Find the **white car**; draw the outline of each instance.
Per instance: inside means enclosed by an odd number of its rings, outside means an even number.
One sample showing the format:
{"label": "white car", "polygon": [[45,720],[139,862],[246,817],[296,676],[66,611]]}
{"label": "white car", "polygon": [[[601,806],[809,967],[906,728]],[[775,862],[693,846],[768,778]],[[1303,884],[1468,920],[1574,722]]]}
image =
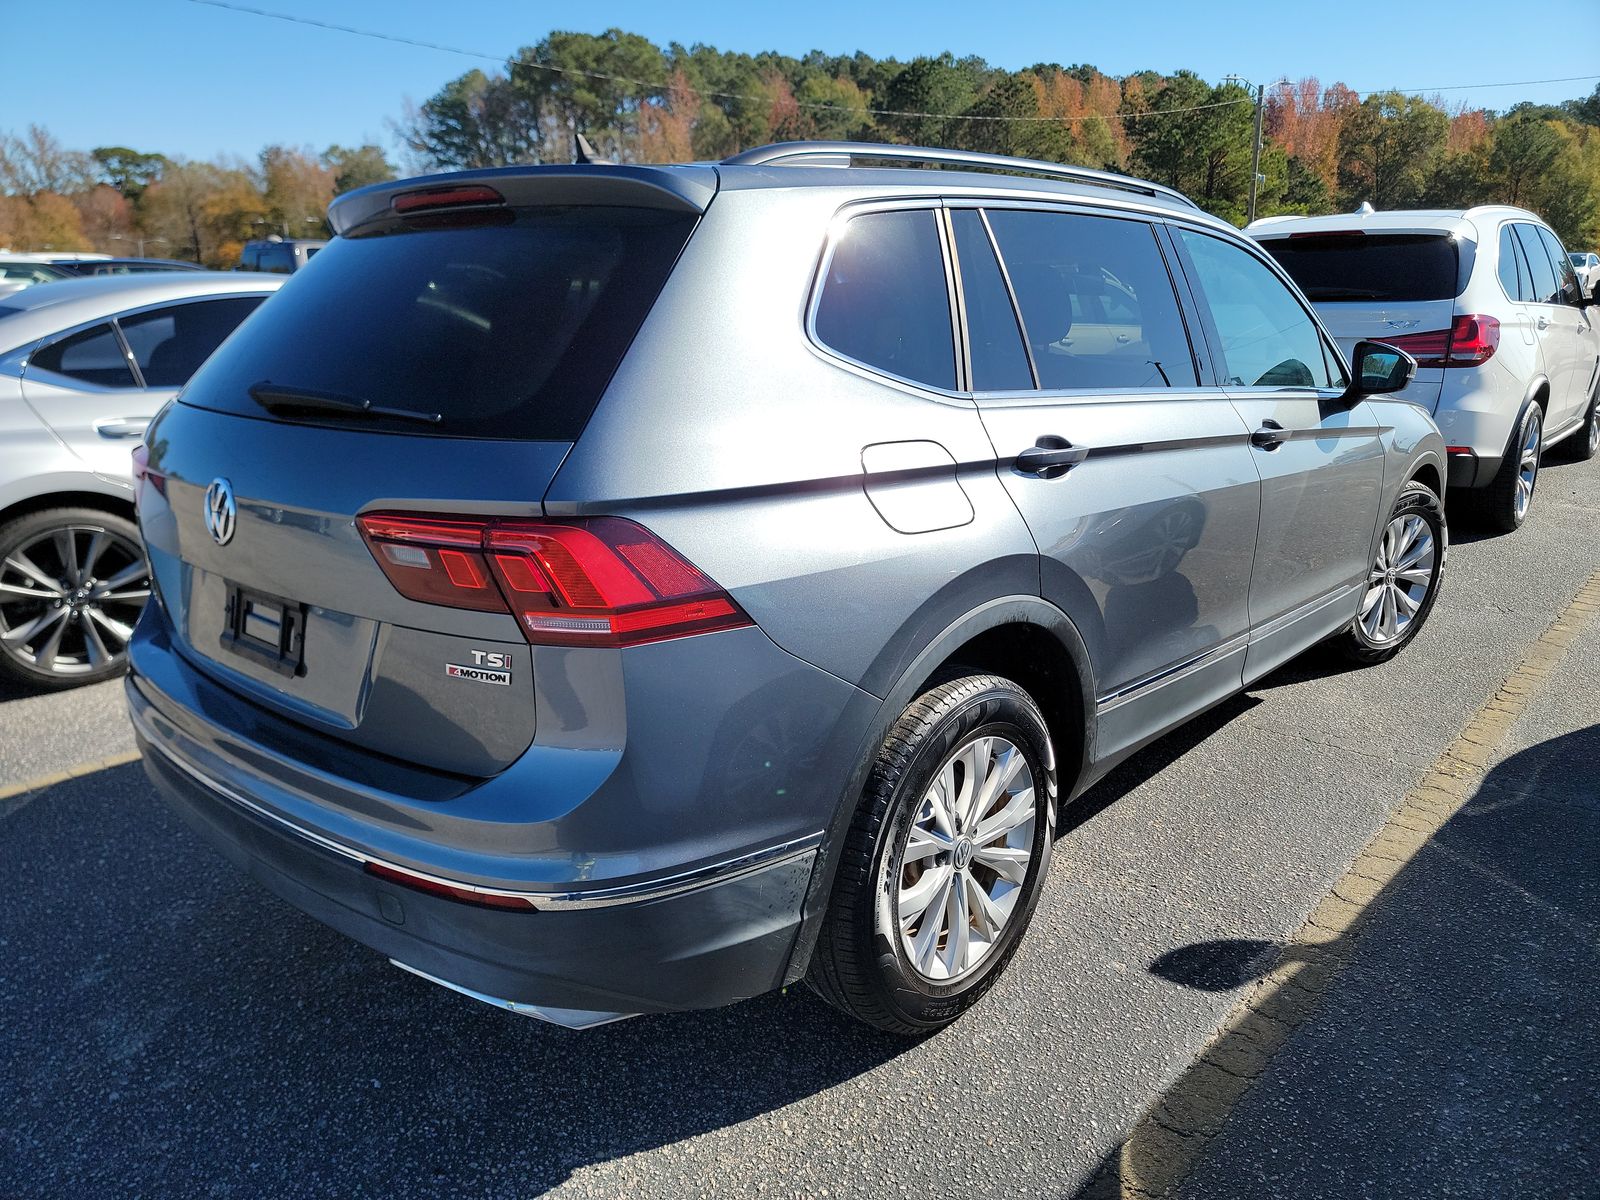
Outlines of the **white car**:
{"label": "white car", "polygon": [[1600,332],[1593,300],[1555,234],[1535,214],[1512,207],[1486,206],[1459,211],[1368,211],[1324,217],[1274,217],[1255,221],[1246,231],[1277,259],[1299,285],[1347,355],[1359,339],[1381,340],[1410,352],[1420,368],[1401,396],[1431,411],[1449,449],[1449,487],[1458,495],[1467,492],[1486,525],[1508,532],[1523,524],[1533,495],[1542,451],[1564,440],[1571,456],[1587,460],[1600,448]]}
{"label": "white car", "polygon": [[1593,252],[1570,252],[1568,256],[1580,280],[1583,284],[1587,294],[1593,295],[1600,284],[1600,256]]}
{"label": "white car", "polygon": [[40,284],[0,298],[0,677],[44,690],[104,679],[121,670],[132,625],[150,591],[134,516],[133,452],[150,420],[236,327],[286,280],[280,276],[184,271],[86,278]]}

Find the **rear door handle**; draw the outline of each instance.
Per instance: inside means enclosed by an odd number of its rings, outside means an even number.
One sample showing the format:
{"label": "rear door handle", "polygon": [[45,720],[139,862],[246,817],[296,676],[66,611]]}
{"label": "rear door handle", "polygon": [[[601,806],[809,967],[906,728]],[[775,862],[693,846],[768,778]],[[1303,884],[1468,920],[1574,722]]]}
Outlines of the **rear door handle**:
{"label": "rear door handle", "polygon": [[1551,323],[1548,317],[1541,313],[1537,318],[1537,325],[1538,329],[1543,330],[1547,329]]}
{"label": "rear door handle", "polygon": [[96,421],[93,426],[99,435],[108,439],[117,439],[142,437],[149,423],[147,418],[113,418]]}
{"label": "rear door handle", "polygon": [[1081,462],[1088,456],[1088,448],[1075,446],[1064,438],[1054,435],[1043,435],[1037,439],[1037,443],[1018,454],[1015,464],[1018,472],[1037,475],[1043,478],[1055,478]]}
{"label": "rear door handle", "polygon": [[1273,450],[1288,439],[1288,434],[1279,423],[1271,419],[1267,419],[1262,422],[1262,426],[1252,433],[1250,438],[1252,445],[1265,450]]}

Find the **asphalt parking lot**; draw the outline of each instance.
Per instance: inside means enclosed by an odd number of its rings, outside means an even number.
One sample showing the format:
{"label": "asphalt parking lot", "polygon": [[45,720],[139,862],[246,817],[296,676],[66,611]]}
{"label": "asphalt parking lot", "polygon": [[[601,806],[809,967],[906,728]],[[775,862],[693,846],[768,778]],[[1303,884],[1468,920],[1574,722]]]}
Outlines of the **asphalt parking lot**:
{"label": "asphalt parking lot", "polygon": [[[1312,656],[1148,749],[1070,811],[1037,918],[997,989],[952,1029],[915,1044],[856,1029],[802,989],[716,1012],[635,1020],[579,1034],[501,1013],[407,975],[274,900],[225,865],[161,807],[136,764],[118,765],[0,800],[0,1069],[8,1110],[0,1126],[0,1196],[662,1196],[1071,1196],[1097,1175],[1152,1103],[1180,1085],[1247,985],[1154,968],[1197,946],[1285,942],[1599,566],[1600,464],[1548,464],[1528,527],[1510,538],[1457,533],[1437,611],[1409,652],[1381,668],[1353,672]],[[1446,823],[1438,845],[1476,859],[1532,830],[1564,852],[1527,853],[1492,868],[1540,901],[1516,910],[1481,874],[1420,857],[1372,921],[1362,955],[1235,1110],[1232,1122],[1186,1185],[1197,1195],[1579,1194],[1594,1178],[1596,1130],[1569,1114],[1596,1111],[1595,923],[1593,774],[1596,676],[1600,637],[1582,637],[1511,735],[1466,824]],[[116,684],[60,697],[0,693],[0,790],[132,747]],[[1488,1126],[1497,1139],[1463,1158],[1449,1140]],[[1416,1077],[1426,1047],[1436,1048],[1452,1074]],[[1490,804],[1548,791],[1549,803]],[[1414,1114],[1450,1110],[1419,1129]],[[1389,1107],[1353,1099],[1395,1093]]]}

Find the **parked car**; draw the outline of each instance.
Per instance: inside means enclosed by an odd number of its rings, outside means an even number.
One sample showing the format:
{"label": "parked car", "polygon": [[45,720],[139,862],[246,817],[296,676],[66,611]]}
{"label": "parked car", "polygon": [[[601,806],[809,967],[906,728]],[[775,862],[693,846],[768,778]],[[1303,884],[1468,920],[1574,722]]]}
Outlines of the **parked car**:
{"label": "parked car", "polygon": [[127,639],[148,594],[148,574],[134,522],[131,453],[150,419],[227,335],[283,280],[241,278],[234,274],[185,272],[49,282],[0,299],[0,675],[35,687],[56,688],[105,679],[123,669]]}
{"label": "parked car", "polygon": [[515,167],[375,185],[338,198],[322,259],[219,351],[151,428],[138,505],[158,596],[134,634],[126,693],[148,771],[178,811],[270,890],[419,975],[511,1010],[581,1027],[628,1014],[721,1005],[804,979],[860,1020],[911,1034],[951,1022],[994,982],[1029,922],[1049,861],[1058,809],[1139,747],[1329,637],[1360,663],[1388,659],[1415,637],[1434,604],[1445,554],[1444,443],[1420,406],[1386,399],[1415,369],[1406,354],[1371,342],[1354,346],[1352,370],[1282,271],[1249,240],[1166,187],[1078,168],[907,146],[800,144],[753,150],[716,165]]}
{"label": "parked car", "polygon": [[37,284],[57,281],[73,277],[70,270],[51,262],[15,256],[0,256],[0,297]]}
{"label": "parked car", "polygon": [[69,270],[72,275],[89,277],[105,275],[121,275],[168,271],[200,271],[204,269],[196,264],[173,259],[129,257],[125,258],[114,258],[57,264]]}
{"label": "parked car", "polygon": [[1380,338],[1415,355],[1420,371],[1401,397],[1432,413],[1449,447],[1449,487],[1469,501],[1489,527],[1506,532],[1520,527],[1529,512],[1543,451],[1563,441],[1572,458],[1588,459],[1600,448],[1600,336],[1591,304],[1555,234],[1533,214],[1520,209],[1488,205],[1461,211],[1397,211],[1308,218],[1276,217],[1254,222],[1248,229],[1300,285],[1340,344],[1348,350],[1360,338]]}
{"label": "parked car", "polygon": [[312,257],[328,244],[326,240],[300,239],[286,239],[273,236],[266,239],[246,242],[242,249],[239,263],[235,269],[241,271],[257,271],[282,274],[290,274],[303,268]]}
{"label": "parked car", "polygon": [[1571,252],[1568,256],[1583,286],[1586,295],[1593,295],[1600,284],[1600,256],[1593,252]]}

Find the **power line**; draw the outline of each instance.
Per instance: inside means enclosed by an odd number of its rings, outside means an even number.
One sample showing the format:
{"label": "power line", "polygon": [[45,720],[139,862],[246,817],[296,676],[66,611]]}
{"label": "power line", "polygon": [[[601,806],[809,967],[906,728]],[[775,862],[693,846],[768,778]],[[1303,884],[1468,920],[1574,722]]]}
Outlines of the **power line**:
{"label": "power line", "polygon": [[[187,0],[191,3],[238,13],[488,61],[514,68],[518,67],[633,86],[652,93],[667,90],[671,84],[575,68],[567,68],[341,24],[310,17],[264,9],[228,0]],[[794,100],[797,107],[829,112],[928,119],[1012,123],[1034,123],[1097,118],[1127,121],[1228,107],[1254,102],[1247,97],[1180,107],[1108,114],[1088,113],[1078,117],[999,115],[924,112]],[[1600,79],[1600,74],[1537,80],[1439,86],[1432,88],[1396,88],[1355,91],[1356,96],[1369,96],[1386,92],[1427,95],[1435,92],[1539,85]],[[703,99],[737,100],[768,103],[772,97],[753,94],[701,90],[690,87],[689,92]]]}

